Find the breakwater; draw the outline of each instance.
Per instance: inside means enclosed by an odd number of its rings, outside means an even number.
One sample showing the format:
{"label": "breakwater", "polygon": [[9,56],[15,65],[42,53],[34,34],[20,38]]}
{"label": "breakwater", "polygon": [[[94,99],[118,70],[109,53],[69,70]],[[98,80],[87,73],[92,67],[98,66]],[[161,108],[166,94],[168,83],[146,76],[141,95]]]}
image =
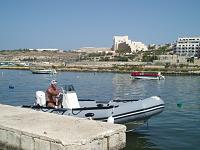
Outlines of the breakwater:
{"label": "breakwater", "polygon": [[122,125],[100,122],[85,119],[59,115],[42,112],[38,112],[33,110],[16,107],[5,105],[0,105],[0,111],[1,109],[0,118],[0,146],[3,147],[19,150],[19,149],[30,150],[56,150],[83,150],[87,149],[104,150],[121,149],[125,147],[126,139],[125,131],[126,127]]}

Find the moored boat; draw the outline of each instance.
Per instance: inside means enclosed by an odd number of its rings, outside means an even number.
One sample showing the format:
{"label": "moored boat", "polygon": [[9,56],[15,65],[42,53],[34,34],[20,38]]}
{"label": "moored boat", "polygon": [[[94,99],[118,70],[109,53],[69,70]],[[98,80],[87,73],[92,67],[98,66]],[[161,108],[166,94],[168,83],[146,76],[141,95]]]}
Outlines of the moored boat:
{"label": "moored boat", "polygon": [[31,69],[31,72],[34,74],[55,74],[58,72],[54,69]]}
{"label": "moored boat", "polygon": [[27,106],[23,105],[22,107],[24,108],[28,108],[41,111],[63,115],[85,118],[89,118],[95,120],[105,121],[114,123],[118,123],[128,125],[130,126],[130,124],[136,122],[134,121],[139,121],[143,120],[144,121],[162,112],[164,108],[164,102],[161,98],[157,96],[153,96],[148,98],[135,100],[132,99],[128,100],[113,100],[105,102],[88,99],[78,99],[77,95],[72,85],[68,86],[67,86],[61,95],[62,99],[62,104],[60,108],[54,108],[46,107],[46,103],[45,94],[43,91],[37,91],[36,94],[36,100],[35,105],[31,105]]}
{"label": "moored boat", "polygon": [[152,79],[161,80],[166,78],[162,75],[161,76],[161,72],[147,72],[143,71],[145,72],[141,71],[133,71],[135,72],[131,72],[131,78],[134,79]]}

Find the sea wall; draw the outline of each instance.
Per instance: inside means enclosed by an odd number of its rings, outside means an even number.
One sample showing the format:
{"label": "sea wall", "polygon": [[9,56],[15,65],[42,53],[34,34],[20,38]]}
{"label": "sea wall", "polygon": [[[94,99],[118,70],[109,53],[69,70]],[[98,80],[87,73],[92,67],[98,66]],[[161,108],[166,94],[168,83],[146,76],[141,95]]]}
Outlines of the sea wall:
{"label": "sea wall", "polygon": [[86,150],[116,150],[124,148],[126,143],[126,135],[125,133],[126,127],[123,125],[114,124],[73,117],[54,114],[43,112],[17,107],[5,105],[0,104],[0,149],[4,148],[7,149],[13,149],[20,150],[18,149],[29,150]]}

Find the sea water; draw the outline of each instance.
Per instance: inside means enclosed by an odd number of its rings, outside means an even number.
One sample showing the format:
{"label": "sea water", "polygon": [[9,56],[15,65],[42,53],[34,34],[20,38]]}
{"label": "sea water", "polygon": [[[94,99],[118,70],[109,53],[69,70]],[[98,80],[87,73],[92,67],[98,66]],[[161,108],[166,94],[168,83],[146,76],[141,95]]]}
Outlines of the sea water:
{"label": "sea water", "polygon": [[196,150],[200,149],[200,76],[166,76],[165,80],[130,80],[130,74],[110,73],[84,72],[60,72],[56,75],[40,74],[33,74],[29,71],[11,70],[0,70],[0,103],[16,106],[23,105],[30,105],[34,103],[36,91],[41,90],[45,91],[52,79],[57,79],[59,88],[71,84],[74,86],[79,98],[100,100],[105,101],[109,101],[113,99],[141,99],[155,95],[160,96],[165,102],[165,108],[162,113],[149,119],[147,124],[141,126],[132,132],[127,133],[127,145],[125,150],[133,150],[137,149],[146,150],[144,149],[153,150],[190,150],[188,149]]}

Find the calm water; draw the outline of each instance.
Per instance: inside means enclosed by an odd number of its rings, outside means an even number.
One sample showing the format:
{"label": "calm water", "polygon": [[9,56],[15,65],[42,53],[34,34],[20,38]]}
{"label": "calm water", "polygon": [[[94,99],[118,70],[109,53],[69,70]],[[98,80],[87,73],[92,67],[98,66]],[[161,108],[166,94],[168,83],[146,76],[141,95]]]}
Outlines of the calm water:
{"label": "calm water", "polygon": [[[135,131],[127,134],[127,145],[126,150],[138,149],[155,150],[195,150],[200,149],[200,76],[167,76],[165,80],[158,81],[152,80],[142,80],[130,81],[129,74],[109,73],[99,73],[67,72],[59,72],[56,76],[44,75],[37,75],[33,74],[29,71],[5,70],[0,70],[0,104],[7,104],[16,106],[24,104],[32,104],[34,100],[36,90],[45,90],[53,78],[57,79],[59,87],[69,84],[73,84],[80,98],[85,98],[102,100],[119,99],[132,99],[148,97],[154,95],[158,95],[162,97],[166,104],[165,109],[162,113],[157,116],[153,117],[149,120],[149,126],[143,125]],[[14,86],[14,89],[9,89],[9,85]],[[176,105],[180,103],[179,107]]]}

